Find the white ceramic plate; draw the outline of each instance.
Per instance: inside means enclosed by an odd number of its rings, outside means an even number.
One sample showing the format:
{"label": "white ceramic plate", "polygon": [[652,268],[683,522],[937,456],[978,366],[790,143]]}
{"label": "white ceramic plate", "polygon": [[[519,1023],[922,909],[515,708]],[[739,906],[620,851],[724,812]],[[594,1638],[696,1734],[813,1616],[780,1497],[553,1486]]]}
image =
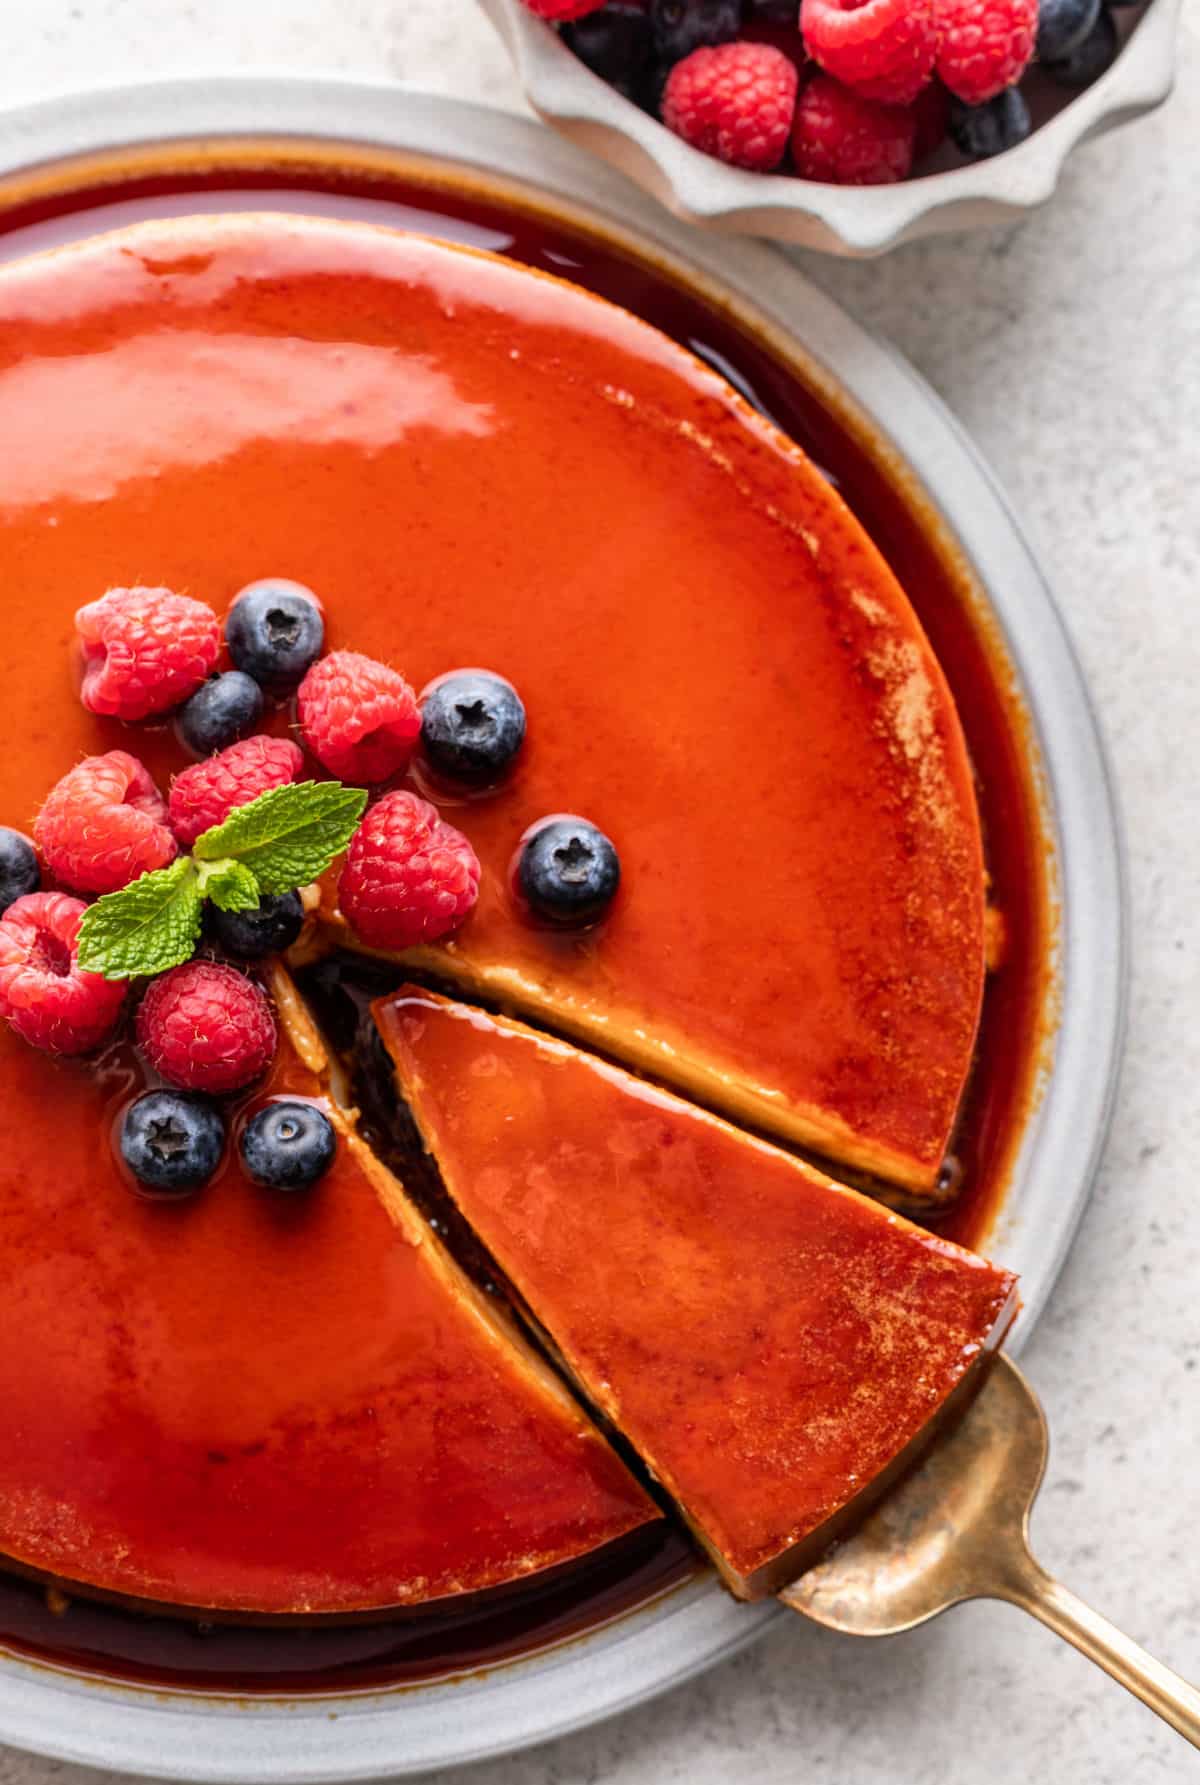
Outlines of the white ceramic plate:
{"label": "white ceramic plate", "polygon": [[[674,223],[619,176],[537,125],[447,100],[369,85],[252,80],[161,85],[70,97],[0,117],[0,223],[23,169],[68,192],[80,175],[72,159],[116,146],[183,140],[253,139],[260,164],[274,154],[269,140],[342,142],[411,179],[470,178],[494,197],[592,225],[719,295],[738,313],[799,341],[814,376],[860,411],[910,468],[972,564],[1004,639],[1035,729],[1063,916],[1060,969],[1062,1015],[1048,1087],[1026,1132],[1015,1178],[989,1250],[1022,1274],[1026,1307],[1017,1340],[1027,1337],[1056,1277],[1086,1199],[1108,1118],[1119,1052],[1125,971],[1125,905],[1113,798],[1088,697],[1047,586],[1000,492],[956,423],[917,375],[813,288],[778,252],[749,242],[720,242]],[[71,1761],[180,1779],[239,1782],[362,1779],[457,1765],[551,1738],[641,1702],[754,1640],[781,1609],[738,1606],[709,1579],[698,1579],[633,1614],[549,1653],[461,1680],[398,1691],[267,1701],[136,1688],[0,1654],[0,1741]],[[143,203],[77,213],[0,238],[0,256],[113,226],[147,210]],[[296,189],[272,194],[273,207],[397,219],[385,199],[345,200]],[[152,200],[158,212],[228,209],[219,194]],[[488,232],[462,232],[486,247]]]}
{"label": "white ceramic plate", "polygon": [[1084,140],[1155,109],[1169,95],[1174,79],[1180,0],[1153,0],[1104,76],[1066,102],[1046,78],[1033,106],[1035,121],[1052,112],[1023,143],[999,156],[887,186],[845,187],[751,172],[724,164],[688,145],[585,68],[547,23],[533,16],[519,0],[478,0],[509,51],[528,100],[547,122],[626,173],[683,220],[730,233],[750,233],[835,254],[867,257],[923,236],[1014,222],[1052,197],[1068,155]]}

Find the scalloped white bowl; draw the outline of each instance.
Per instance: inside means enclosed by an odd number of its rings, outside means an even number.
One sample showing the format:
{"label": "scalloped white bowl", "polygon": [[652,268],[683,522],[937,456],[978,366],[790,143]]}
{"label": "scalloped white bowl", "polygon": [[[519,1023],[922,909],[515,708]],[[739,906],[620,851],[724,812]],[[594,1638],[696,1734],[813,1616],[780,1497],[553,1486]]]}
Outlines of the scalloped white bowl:
{"label": "scalloped white bowl", "polygon": [[1051,197],[1067,157],[1079,142],[1155,109],[1172,91],[1181,0],[1152,0],[1107,73],[1041,125],[1020,145],[994,158],[889,186],[844,187],[734,169],[690,147],[584,67],[551,27],[529,13],[519,0],[478,0],[508,49],[530,105],[547,123],[612,164],[685,221],[720,231],[758,235],[843,256],[868,257],[924,236],[1013,222]]}

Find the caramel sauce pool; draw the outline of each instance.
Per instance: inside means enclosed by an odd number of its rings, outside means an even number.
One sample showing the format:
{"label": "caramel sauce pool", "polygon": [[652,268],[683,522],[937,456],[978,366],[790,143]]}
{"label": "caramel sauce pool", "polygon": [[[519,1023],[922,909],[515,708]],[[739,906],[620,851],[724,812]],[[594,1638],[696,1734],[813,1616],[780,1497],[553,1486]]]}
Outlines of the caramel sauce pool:
{"label": "caramel sauce pool", "polygon": [[[975,1064],[953,1153],[962,1191],[935,1227],[948,1237],[984,1249],[1036,1091],[1052,1020],[1051,958],[1054,939],[1049,853],[1033,778],[1031,734],[963,564],[899,466],[833,399],[733,314],[677,283],[663,270],[550,215],[436,182],[418,184],[364,158],[359,169],[294,150],[260,159],[232,146],[204,170],[179,152],[155,151],[81,171],[67,181],[32,177],[0,193],[0,253],[22,253],[158,213],[275,207],[360,216],[499,251],[515,261],[559,274],[632,310],[706,360],[803,447],[837,486],[903,584],[953,688],[974,765],[995,909],[1002,917],[1003,949],[989,979]],[[211,1626],[50,1594],[38,1583],[0,1576],[0,1644],[34,1659],[149,1685],[213,1692],[295,1694],[401,1686],[495,1665],[586,1632],[683,1584],[701,1570],[687,1539],[669,1523],[624,1541],[554,1579],[495,1592],[449,1611],[425,1610],[370,1624]]]}

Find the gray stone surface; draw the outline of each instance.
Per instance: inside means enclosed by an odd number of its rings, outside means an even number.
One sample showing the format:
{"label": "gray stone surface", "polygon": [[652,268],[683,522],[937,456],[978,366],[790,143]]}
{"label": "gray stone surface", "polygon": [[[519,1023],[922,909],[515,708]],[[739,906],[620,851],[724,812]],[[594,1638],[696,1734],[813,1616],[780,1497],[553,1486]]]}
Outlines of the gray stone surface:
{"label": "gray stone surface", "polygon": [[[1056,1443],[1035,1533],[1045,1563],[1175,1665],[1200,1680],[1200,1545],[1196,1524],[1200,1369],[1200,843],[1197,837],[1200,657],[1200,0],[1189,0],[1180,91],[1157,117],[1078,152],[1055,204],[1020,229],[906,249],[882,262],[860,266],[806,259],[807,270],[860,317],[890,337],[928,376],[984,447],[1049,564],[1103,714],[1125,802],[1136,925],[1135,983],[1126,1070],[1112,1142],[1080,1239],[1026,1362],[1047,1404]],[[1153,1785],[1197,1776],[1196,1756],[1078,1657],[1008,1608],[975,1605],[901,1641],[865,1647],[795,1624],[777,1629],[757,1650],[649,1708],[543,1751],[474,1771],[478,1785],[741,1785],[977,1785],[1007,1777],[1076,1785]],[[0,104],[99,81],[244,68],[383,75],[514,106],[520,101],[498,45],[467,0],[0,0]],[[76,1771],[0,1750],[0,1785],[84,1785]]]}

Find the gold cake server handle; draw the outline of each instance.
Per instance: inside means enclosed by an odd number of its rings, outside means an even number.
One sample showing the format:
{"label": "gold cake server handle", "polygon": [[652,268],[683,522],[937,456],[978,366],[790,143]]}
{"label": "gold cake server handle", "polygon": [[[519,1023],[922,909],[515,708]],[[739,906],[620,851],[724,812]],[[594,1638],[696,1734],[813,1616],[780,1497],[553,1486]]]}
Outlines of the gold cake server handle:
{"label": "gold cake server handle", "polygon": [[1200,1748],[1200,1690],[1150,1655],[1045,1572],[1029,1551],[1029,1515],[1044,1473],[1048,1449],[1047,1423],[1035,1394],[1015,1364],[1001,1354],[969,1411],[937,1444],[920,1467],[888,1495],[854,1536],[780,1595],[785,1605],[825,1627],[850,1635],[885,1636],[908,1630],[970,1598],[1007,1600],[1037,1618],[1116,1679],[1194,1746]]}

